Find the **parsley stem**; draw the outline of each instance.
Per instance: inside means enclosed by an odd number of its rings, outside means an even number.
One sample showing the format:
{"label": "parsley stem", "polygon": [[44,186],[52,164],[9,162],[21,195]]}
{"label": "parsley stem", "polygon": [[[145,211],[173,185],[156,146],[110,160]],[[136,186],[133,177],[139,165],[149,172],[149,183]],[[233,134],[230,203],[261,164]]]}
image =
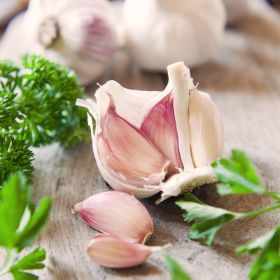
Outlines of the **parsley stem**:
{"label": "parsley stem", "polygon": [[2,266],[1,265],[0,272],[0,276],[2,276],[9,272],[10,267],[14,264],[18,256],[18,252],[17,250],[13,248],[14,249],[8,249],[6,255],[5,259]]}
{"label": "parsley stem", "polygon": [[271,205],[267,207],[262,208],[258,210],[242,214],[241,218],[252,218],[266,213],[276,209],[280,208],[280,202],[277,203],[272,205]]}
{"label": "parsley stem", "polygon": [[276,192],[267,191],[266,190],[265,195],[267,195],[273,198],[278,201],[280,201],[280,194]]}

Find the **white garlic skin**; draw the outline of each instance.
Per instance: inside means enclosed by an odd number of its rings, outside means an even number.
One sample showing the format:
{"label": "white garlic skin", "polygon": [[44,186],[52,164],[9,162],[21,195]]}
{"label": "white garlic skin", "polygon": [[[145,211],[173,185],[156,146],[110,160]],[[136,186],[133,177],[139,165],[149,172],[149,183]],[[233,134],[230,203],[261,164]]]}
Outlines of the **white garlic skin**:
{"label": "white garlic skin", "polygon": [[[36,53],[61,64],[74,70],[78,76],[82,84],[87,84],[95,80],[106,71],[112,60],[114,54],[118,48],[118,31],[115,25],[115,20],[111,5],[106,0],[83,0],[79,1],[73,0],[33,0],[30,4],[27,12],[22,16],[13,22],[5,34],[0,46],[0,58],[16,60],[17,62],[24,53]],[[17,43],[19,37],[20,39],[20,44]]]}
{"label": "white garlic skin", "polygon": [[133,59],[144,69],[164,71],[168,65],[178,61],[182,61],[190,67],[204,63],[213,57],[213,56],[219,48],[223,39],[226,16],[224,6],[222,0],[140,0],[126,0],[124,7],[124,26],[126,31],[127,41],[127,48]]}

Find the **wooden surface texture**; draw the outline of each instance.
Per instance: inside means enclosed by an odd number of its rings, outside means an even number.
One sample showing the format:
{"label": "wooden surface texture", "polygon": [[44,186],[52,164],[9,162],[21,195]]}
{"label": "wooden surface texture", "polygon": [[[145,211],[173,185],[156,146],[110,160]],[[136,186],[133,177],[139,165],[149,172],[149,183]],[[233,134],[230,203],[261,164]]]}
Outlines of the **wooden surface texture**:
{"label": "wooden surface texture", "polygon": [[[225,155],[231,148],[239,148],[245,150],[257,165],[267,187],[280,191],[280,21],[258,16],[251,16],[238,23],[234,28],[227,30],[222,49],[212,62],[192,70],[192,74],[200,89],[210,93],[223,114],[225,133]],[[56,145],[36,150],[35,171],[35,193],[37,198],[47,194],[54,198],[54,205],[49,225],[39,242],[42,247],[46,248],[48,256],[47,264],[48,268],[39,273],[41,279],[55,280],[152,279],[170,279],[163,265],[164,252],[154,254],[146,264],[132,269],[114,270],[101,267],[90,261],[86,254],[85,249],[90,238],[96,233],[83,223],[78,217],[71,214],[71,207],[91,195],[108,189],[97,170],[90,143],[84,143],[73,149],[63,150]],[[280,220],[280,212],[276,212],[252,219],[231,223],[222,230],[216,239],[213,247],[209,248],[188,239],[187,233],[188,225],[182,221],[181,212],[174,204],[174,200],[170,200],[158,206],[154,204],[155,198],[143,200],[154,220],[155,232],[148,244],[159,245],[171,244],[168,252],[182,264],[195,280],[246,280],[250,262],[254,259],[243,256],[236,256],[233,251],[235,247],[271,229]],[[108,79],[114,79],[130,88],[153,90],[160,90],[165,87],[166,79],[165,75],[140,72],[127,60],[121,60],[100,82],[104,82]],[[219,197],[215,192],[215,186],[205,186],[195,191],[200,198],[213,205],[236,211],[246,211],[269,204],[267,198],[251,196]]]}

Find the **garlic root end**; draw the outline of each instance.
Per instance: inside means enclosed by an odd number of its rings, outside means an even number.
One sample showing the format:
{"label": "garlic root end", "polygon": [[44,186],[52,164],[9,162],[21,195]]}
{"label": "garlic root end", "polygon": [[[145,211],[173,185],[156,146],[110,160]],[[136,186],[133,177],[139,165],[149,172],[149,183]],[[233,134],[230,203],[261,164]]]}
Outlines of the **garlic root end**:
{"label": "garlic root end", "polygon": [[162,193],[160,199],[156,201],[156,205],[171,197],[180,195],[182,193],[191,191],[195,188],[202,185],[207,184],[215,183],[217,180],[214,174],[213,169],[209,166],[203,167],[184,171],[180,173],[173,175],[169,180],[165,182],[161,185],[161,189]]}

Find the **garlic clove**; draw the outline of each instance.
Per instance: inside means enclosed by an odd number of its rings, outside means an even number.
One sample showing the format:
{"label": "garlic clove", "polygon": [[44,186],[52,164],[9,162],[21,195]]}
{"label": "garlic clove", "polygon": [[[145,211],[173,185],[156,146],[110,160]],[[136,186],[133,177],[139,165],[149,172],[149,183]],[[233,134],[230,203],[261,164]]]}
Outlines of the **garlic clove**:
{"label": "garlic clove", "polygon": [[191,146],[192,156],[195,167],[201,167],[209,165],[212,162],[217,159],[217,157],[221,155],[223,150],[223,127],[219,111],[209,95],[205,93],[195,90],[191,91],[189,107],[189,118],[190,132]]}
{"label": "garlic clove", "polygon": [[99,110],[99,116],[101,116],[105,113],[103,108],[107,109],[109,102],[109,93],[115,105],[116,111],[119,115],[132,125],[139,129],[141,126],[145,118],[149,113],[152,109],[155,106],[166,96],[170,93],[171,89],[169,85],[167,87],[164,91],[145,91],[128,89],[123,87],[115,81],[108,81],[97,90],[95,94]]}
{"label": "garlic clove", "polygon": [[142,124],[140,129],[148,139],[152,139],[151,140],[165,157],[171,160],[173,173],[174,173],[175,168],[183,168],[183,166],[179,152],[178,141],[173,105],[173,96],[168,95],[152,108]]}
{"label": "garlic clove", "polygon": [[141,187],[145,182],[154,185],[156,185],[164,179],[167,167],[169,162],[147,138],[136,128],[131,125],[117,114],[114,106],[111,102],[106,113],[101,121],[101,131],[96,140],[100,160],[104,166],[112,170],[120,176],[124,178],[132,184]]}
{"label": "garlic clove", "polygon": [[190,140],[188,116],[189,98],[189,94],[190,90],[195,88],[191,77],[189,68],[185,66],[183,62],[180,62],[169,65],[167,69],[169,80],[169,84],[172,89],[174,108],[174,113],[176,122],[176,126],[178,138],[178,147],[183,166],[183,169],[193,168],[193,161],[191,156],[190,147]]}
{"label": "garlic clove", "polygon": [[109,234],[127,241],[137,243],[143,243],[150,237],[153,232],[153,222],[146,208],[132,195],[116,191],[108,191],[110,192],[105,192],[94,195],[79,203],[74,206],[74,211],[78,213],[89,226],[103,233]]}
{"label": "garlic clove", "polygon": [[89,243],[87,248],[87,252],[89,256],[92,260],[100,265],[107,267],[114,268],[124,268],[136,266],[141,264],[145,262],[152,253],[161,249],[161,247],[150,247],[140,244],[128,242],[114,237],[109,235],[99,234],[91,239]]}

